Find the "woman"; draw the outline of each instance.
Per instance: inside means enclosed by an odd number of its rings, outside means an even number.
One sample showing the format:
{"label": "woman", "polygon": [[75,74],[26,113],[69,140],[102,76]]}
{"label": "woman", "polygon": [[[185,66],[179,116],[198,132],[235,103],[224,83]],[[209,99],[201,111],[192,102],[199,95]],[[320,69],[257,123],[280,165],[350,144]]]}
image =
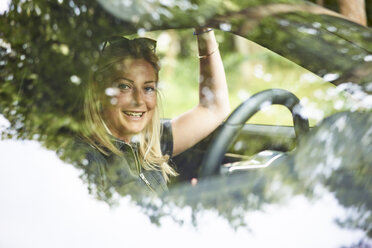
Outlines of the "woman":
{"label": "woman", "polygon": [[213,30],[208,28],[199,28],[193,33],[197,36],[200,64],[199,104],[187,112],[170,121],[161,123],[158,110],[159,101],[157,92],[159,67],[158,59],[155,53],[156,42],[146,38],[141,38],[130,40],[121,37],[106,44],[102,52],[98,67],[94,74],[94,78],[87,88],[86,93],[84,111],[85,120],[83,138],[90,146],[85,146],[88,162],[86,167],[88,171],[87,181],[98,185],[97,193],[103,197],[109,197],[113,192],[112,188],[121,194],[132,194],[147,189],[151,191],[161,192],[167,190],[166,182],[170,181],[168,177],[178,175],[169,164],[169,158],[182,152],[194,145],[213,131],[226,117],[230,111],[229,107],[228,94],[224,70]]}

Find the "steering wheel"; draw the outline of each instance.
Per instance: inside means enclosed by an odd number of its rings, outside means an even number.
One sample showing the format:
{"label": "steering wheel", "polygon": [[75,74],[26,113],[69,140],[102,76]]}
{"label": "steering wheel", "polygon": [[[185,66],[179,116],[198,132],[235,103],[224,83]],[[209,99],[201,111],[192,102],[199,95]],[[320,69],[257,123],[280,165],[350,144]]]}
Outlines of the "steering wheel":
{"label": "steering wheel", "polygon": [[301,111],[302,107],[298,98],[289,91],[281,89],[270,89],[258,93],[249,98],[239,106],[238,106],[221,127],[218,133],[214,138],[206,154],[203,159],[202,165],[200,169],[200,178],[211,176],[217,174],[225,154],[228,148],[234,140],[248,119],[250,118],[263,107],[269,105],[277,104],[286,106],[291,111],[293,120],[297,144],[302,135],[303,135],[309,131],[309,123],[307,118],[301,115]]}

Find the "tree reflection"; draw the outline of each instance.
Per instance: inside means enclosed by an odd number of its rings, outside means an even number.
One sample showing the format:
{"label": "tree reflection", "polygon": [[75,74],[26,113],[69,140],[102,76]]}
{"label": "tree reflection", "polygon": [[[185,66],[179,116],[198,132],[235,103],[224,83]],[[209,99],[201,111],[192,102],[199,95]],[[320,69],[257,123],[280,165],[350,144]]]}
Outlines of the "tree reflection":
{"label": "tree reflection", "polygon": [[[368,58],[372,52],[372,33],[368,31],[363,27],[337,17],[324,15],[317,15],[302,12],[294,13],[277,14],[272,16],[261,16],[254,18],[254,14],[249,11],[232,14],[229,18],[223,17],[214,22],[213,25],[218,25],[225,22],[227,18],[231,26],[231,32],[238,34],[258,43],[304,67],[336,85],[348,82],[352,82],[358,84],[365,84],[366,91],[370,91],[368,84],[372,79],[371,62]],[[352,57],[353,63],[349,63]],[[340,37],[343,38],[341,42]]]}
{"label": "tree reflection", "polygon": [[8,12],[0,17],[1,33],[1,84],[0,99],[1,113],[11,122],[11,129],[4,133],[7,138],[30,139],[39,140],[49,148],[56,149],[65,143],[67,137],[79,130],[80,112],[78,106],[81,97],[81,86],[87,79],[98,57],[99,45],[106,37],[121,30],[125,23],[118,21],[99,8],[94,2],[87,4],[83,1],[58,2],[32,1],[12,1]]}

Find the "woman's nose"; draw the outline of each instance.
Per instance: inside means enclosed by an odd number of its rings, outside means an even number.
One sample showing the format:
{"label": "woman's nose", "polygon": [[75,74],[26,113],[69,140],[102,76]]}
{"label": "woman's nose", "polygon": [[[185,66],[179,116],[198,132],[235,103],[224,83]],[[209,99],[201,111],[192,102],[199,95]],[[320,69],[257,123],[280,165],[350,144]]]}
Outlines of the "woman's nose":
{"label": "woman's nose", "polygon": [[135,106],[141,106],[144,102],[143,95],[141,91],[142,90],[136,89],[133,90],[132,99],[132,104]]}

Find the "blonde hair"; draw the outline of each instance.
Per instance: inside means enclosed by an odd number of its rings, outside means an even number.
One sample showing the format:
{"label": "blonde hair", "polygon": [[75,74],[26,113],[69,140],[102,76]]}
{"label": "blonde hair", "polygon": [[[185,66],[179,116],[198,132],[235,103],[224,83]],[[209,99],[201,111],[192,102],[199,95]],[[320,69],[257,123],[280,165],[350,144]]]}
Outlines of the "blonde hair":
{"label": "blonde hair", "polygon": [[[113,66],[127,59],[144,59],[152,65],[155,71],[157,80],[159,69],[158,58],[152,49],[147,49],[140,44],[136,47],[136,39],[130,40],[123,38],[125,44],[113,44],[109,46],[102,52],[97,71],[92,74],[91,78],[86,86],[83,111],[84,111],[84,121],[82,133],[83,138],[91,145],[107,156],[113,153],[122,157],[124,153],[116,147],[110,135],[107,130],[102,114],[104,110],[103,106],[105,94],[105,89],[109,84],[104,80],[112,71]],[[151,121],[139,135],[139,157],[142,168],[146,170],[156,170],[161,171],[165,180],[169,182],[169,176],[177,176],[176,171],[168,164],[169,156],[162,154],[160,143],[162,128],[160,118],[160,113],[161,99],[159,93],[157,93],[157,103],[154,114]],[[131,47],[126,47],[129,41]]]}

